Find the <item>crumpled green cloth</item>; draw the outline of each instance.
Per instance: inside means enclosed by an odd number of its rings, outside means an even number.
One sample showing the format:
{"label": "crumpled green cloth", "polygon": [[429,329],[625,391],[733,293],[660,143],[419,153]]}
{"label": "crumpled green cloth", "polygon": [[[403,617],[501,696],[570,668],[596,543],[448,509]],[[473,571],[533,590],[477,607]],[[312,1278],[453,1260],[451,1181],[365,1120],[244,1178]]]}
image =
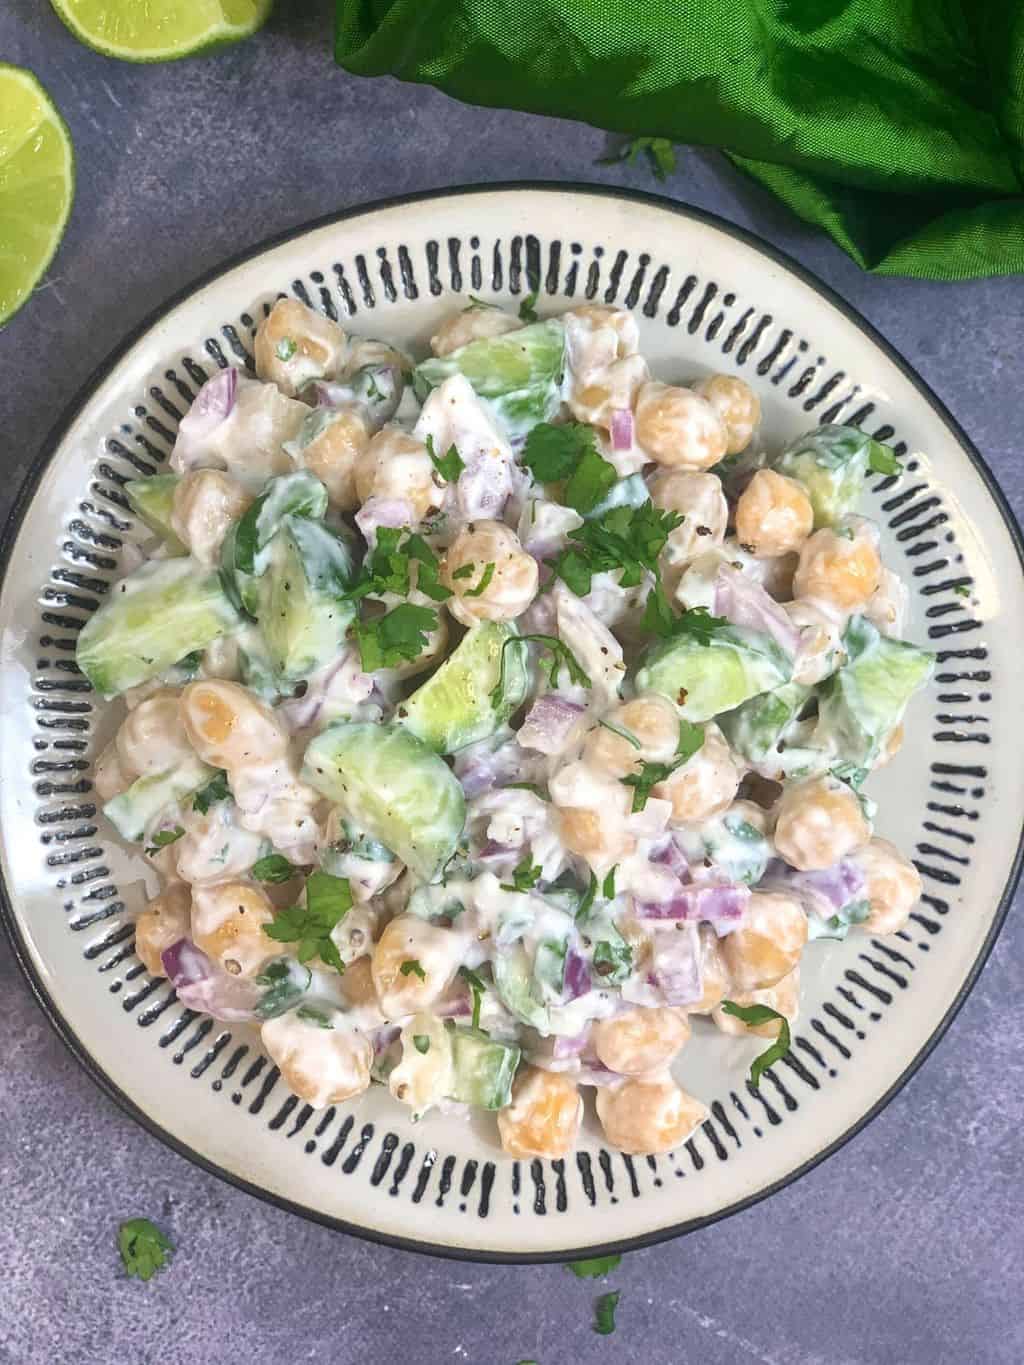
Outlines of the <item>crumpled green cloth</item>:
{"label": "crumpled green cloth", "polygon": [[772,190],[803,219],[824,228],[865,270],[947,280],[1024,271],[1024,0],[337,0],[336,59],[357,75],[387,74],[436,86],[459,100],[578,119],[627,136],[648,135],[723,148],[737,165]]}

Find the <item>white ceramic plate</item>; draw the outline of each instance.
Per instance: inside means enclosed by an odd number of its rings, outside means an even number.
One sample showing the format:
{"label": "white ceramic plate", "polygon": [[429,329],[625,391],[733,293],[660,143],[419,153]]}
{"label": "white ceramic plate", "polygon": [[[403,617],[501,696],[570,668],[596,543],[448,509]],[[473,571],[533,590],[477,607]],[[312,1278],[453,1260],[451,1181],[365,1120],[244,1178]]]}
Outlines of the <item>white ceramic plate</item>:
{"label": "white ceramic plate", "polygon": [[[8,527],[2,597],[0,820],[6,919],[16,951],[47,1013],[93,1076],[140,1121],[184,1154],[258,1194],[349,1231],[441,1254],[535,1260],[648,1243],[712,1220],[776,1189],[830,1152],[881,1107],[932,1046],[965,996],[993,942],[1019,868],[1024,779],[1016,742],[1020,717],[1018,625],[1024,618],[1021,536],[981,459],[923,383],[854,313],[790,261],[724,222],[647,197],[544,186],[510,186],[413,199],[350,213],[264,249],[187,291],[106,365],[48,442]],[[124,851],[96,810],[87,770],[112,730],[117,708],[97,706],[73,664],[75,633],[105,593],[123,545],[139,536],[119,485],[162,465],[194,387],[219,365],[247,360],[254,326],[279,292],[294,292],[361,334],[394,339],[422,354],[434,326],[469,292],[515,300],[534,274],[543,282],[542,313],[588,297],[634,308],[657,377],[686,381],[713,369],[740,373],[759,389],[769,438],[781,441],[823,421],[859,422],[906,454],[900,479],[876,479],[863,509],[882,523],[885,558],[911,585],[910,637],[939,651],[935,682],[911,707],[904,750],[870,785],[881,806],[879,829],[919,862],[926,893],[905,934],[882,942],[857,933],[845,944],[813,944],[805,957],[802,1010],[792,1054],[753,1091],[745,1077],[757,1044],[699,1026],[677,1069],[684,1086],[711,1106],[711,1120],[673,1156],[633,1160],[605,1149],[591,1117],[576,1155],[563,1162],[511,1162],[498,1149],[491,1125],[431,1116],[416,1127],[380,1086],[355,1102],[316,1114],[289,1093],[248,1029],[226,1027],[182,1009],[166,982],[150,980],[133,951],[132,921],[153,879],[141,856]]]}

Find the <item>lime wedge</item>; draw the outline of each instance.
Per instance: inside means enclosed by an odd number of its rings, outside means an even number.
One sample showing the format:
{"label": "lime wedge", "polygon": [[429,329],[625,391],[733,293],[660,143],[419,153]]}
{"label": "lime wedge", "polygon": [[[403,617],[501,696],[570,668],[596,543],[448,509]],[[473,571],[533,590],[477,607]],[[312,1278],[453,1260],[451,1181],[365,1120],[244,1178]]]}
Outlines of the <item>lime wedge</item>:
{"label": "lime wedge", "polygon": [[80,41],[108,56],[135,62],[153,62],[174,60],[235,42],[255,32],[269,15],[274,0],[144,0],[51,0],[53,8]]}
{"label": "lime wedge", "polygon": [[0,327],[22,306],[49,265],[59,245],[71,208],[74,190],[74,155],[69,131],[43,87],[28,70],[0,63]]}

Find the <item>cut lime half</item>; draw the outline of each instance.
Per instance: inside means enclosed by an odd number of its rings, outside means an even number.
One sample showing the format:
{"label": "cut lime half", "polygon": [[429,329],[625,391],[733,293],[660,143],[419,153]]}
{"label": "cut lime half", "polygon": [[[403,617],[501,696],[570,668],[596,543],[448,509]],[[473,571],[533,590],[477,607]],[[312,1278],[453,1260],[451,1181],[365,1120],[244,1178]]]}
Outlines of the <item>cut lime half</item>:
{"label": "cut lime half", "polygon": [[43,87],[28,70],[0,63],[0,328],[22,306],[48,267],[61,240],[71,208],[74,191],[74,155],[69,131]]}
{"label": "cut lime half", "polygon": [[154,62],[174,60],[235,42],[252,34],[264,23],[270,12],[274,0],[144,0],[51,0],[54,9],[78,39],[102,54],[127,61]]}

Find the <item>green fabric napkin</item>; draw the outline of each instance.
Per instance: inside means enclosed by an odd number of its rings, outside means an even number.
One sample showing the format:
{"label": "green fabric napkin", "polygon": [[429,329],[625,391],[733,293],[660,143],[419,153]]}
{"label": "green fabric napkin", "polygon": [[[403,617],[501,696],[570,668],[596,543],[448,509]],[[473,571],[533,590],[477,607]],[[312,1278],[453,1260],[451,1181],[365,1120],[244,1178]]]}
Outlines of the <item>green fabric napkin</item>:
{"label": "green fabric napkin", "polygon": [[722,147],[736,164],[768,187],[804,219],[825,229],[864,269],[945,280],[1024,271],[1024,4],[1019,0],[337,0],[336,57],[341,66],[358,75],[388,74],[436,86],[462,101],[579,119],[616,132]]}

